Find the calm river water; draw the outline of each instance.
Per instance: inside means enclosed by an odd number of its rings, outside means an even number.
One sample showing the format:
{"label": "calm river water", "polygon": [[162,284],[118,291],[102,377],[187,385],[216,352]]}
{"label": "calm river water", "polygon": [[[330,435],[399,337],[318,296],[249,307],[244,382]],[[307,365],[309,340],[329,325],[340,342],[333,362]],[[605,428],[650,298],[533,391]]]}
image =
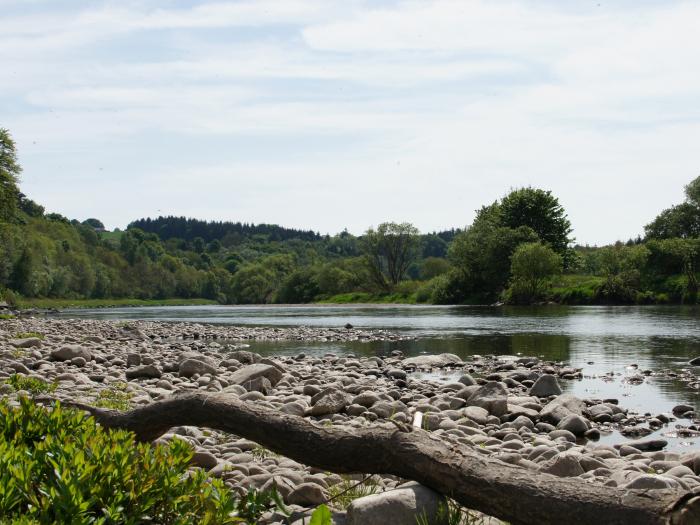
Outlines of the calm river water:
{"label": "calm river water", "polygon": [[[450,352],[465,357],[471,355],[534,355],[549,360],[563,361],[583,369],[584,379],[576,381],[562,381],[562,388],[581,397],[618,398],[621,405],[641,413],[669,412],[673,406],[682,403],[692,405],[700,412],[700,392],[681,379],[666,374],[648,377],[643,384],[629,384],[624,378],[647,369],[656,372],[673,372],[698,379],[700,368],[686,365],[691,358],[700,356],[700,309],[692,307],[552,307],[518,308],[413,306],[322,306],[234,306],[146,307],[63,311],[60,316],[119,320],[136,319],[256,325],[342,327],[348,322],[358,328],[386,329],[415,336],[415,340],[392,343],[303,343],[297,342],[251,343],[251,350],[264,354],[296,354],[353,353],[357,355],[384,355],[397,348],[409,355]],[[673,447],[700,447],[700,439],[671,441]],[[668,433],[672,426],[657,433]]]}

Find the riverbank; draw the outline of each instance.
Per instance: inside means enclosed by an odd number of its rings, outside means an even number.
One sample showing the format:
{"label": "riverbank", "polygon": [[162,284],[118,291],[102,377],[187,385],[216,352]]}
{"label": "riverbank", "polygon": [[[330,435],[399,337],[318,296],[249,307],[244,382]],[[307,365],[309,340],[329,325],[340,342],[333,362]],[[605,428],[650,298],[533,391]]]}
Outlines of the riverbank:
{"label": "riverbank", "polygon": [[[247,402],[319,422],[326,427],[350,429],[390,423],[412,424],[417,412],[423,413],[421,427],[455,446],[478,450],[488,457],[557,476],[578,477],[589,482],[632,489],[691,489],[700,486],[700,453],[696,450],[666,452],[667,441],[643,437],[659,427],[691,439],[699,435],[694,408],[681,406],[666,414],[635,414],[615,399],[581,399],[562,393],[561,384],[579,378],[586,371],[532,356],[509,358],[474,356],[463,360],[451,354],[405,357],[399,350],[382,357],[335,356],[311,357],[302,354],[264,358],[245,349],[248,340],[342,341],[399,341],[406,337],[389,332],[346,328],[281,328],[226,326],[195,323],[125,322],[30,318],[0,321],[0,389],[4,396],[34,395],[120,409],[143,406],[184,391],[234,395]],[[310,468],[272,453],[245,439],[204,429],[185,427],[173,429],[160,440],[184,439],[196,447],[196,464],[237,490],[276,487],[298,513],[321,503],[348,486],[348,478]],[[374,476],[363,486],[382,497],[405,481],[391,476]],[[597,444],[597,438],[612,431],[628,436],[630,441],[613,446]],[[7,380],[19,375],[35,380],[12,383]],[[45,384],[50,392],[41,394],[38,384]],[[420,380],[418,371],[432,372]]]}
{"label": "riverbank", "polygon": [[148,300],[129,298],[119,299],[72,299],[50,298],[18,298],[16,306],[20,309],[40,309],[47,310],[73,308],[102,308],[125,307],[148,306],[201,306],[219,304],[215,301],[201,298],[185,299],[174,298],[172,299],[148,299]]}

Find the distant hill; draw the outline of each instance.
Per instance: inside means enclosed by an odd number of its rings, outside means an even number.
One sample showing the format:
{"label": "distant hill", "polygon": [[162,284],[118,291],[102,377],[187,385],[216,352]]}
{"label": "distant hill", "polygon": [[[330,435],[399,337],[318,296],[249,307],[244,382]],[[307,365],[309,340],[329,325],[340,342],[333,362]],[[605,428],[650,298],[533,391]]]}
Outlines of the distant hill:
{"label": "distant hill", "polygon": [[297,239],[307,241],[314,241],[322,239],[320,234],[310,230],[299,230],[268,224],[251,224],[238,222],[210,221],[204,221],[192,218],[169,216],[161,216],[155,219],[145,218],[136,220],[129,224],[128,228],[138,228],[148,233],[155,233],[163,240],[177,238],[191,241],[199,236],[206,242],[210,242],[216,239],[221,241],[228,236],[232,237],[243,238],[261,237],[268,241],[284,241],[292,239]]}

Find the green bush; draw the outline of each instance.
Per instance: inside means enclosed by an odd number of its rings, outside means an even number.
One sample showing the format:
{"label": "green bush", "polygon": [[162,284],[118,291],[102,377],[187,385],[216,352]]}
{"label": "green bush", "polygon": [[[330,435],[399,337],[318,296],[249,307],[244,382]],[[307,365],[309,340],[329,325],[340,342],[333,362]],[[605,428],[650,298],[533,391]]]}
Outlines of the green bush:
{"label": "green bush", "polygon": [[551,280],[553,276],[560,273],[563,265],[562,257],[548,246],[538,242],[524,243],[517,247],[511,258],[511,267],[512,281],[506,295],[508,303],[522,304],[530,304],[545,297],[551,285]]}
{"label": "green bush", "polygon": [[4,381],[5,383],[11,386],[15,391],[25,391],[34,396],[47,393],[51,393],[55,391],[58,385],[57,382],[49,383],[39,378],[26,376],[19,374],[14,374]]}
{"label": "green bush", "polygon": [[66,409],[57,404],[48,410],[25,398],[20,400],[20,407],[12,407],[6,400],[0,401],[0,523],[136,524],[141,523],[176,524],[214,524],[245,523],[233,495],[220,480],[210,480],[202,470],[187,471],[193,450],[183,440],[174,440],[165,446],[135,443],[132,433],[120,430],[105,430],[92,419],[78,412]]}

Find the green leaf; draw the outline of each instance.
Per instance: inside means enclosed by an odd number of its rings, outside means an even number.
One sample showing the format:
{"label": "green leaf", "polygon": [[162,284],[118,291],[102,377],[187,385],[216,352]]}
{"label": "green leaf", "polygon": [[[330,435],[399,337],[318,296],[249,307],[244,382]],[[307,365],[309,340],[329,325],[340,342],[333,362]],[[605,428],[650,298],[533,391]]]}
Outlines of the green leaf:
{"label": "green leaf", "polygon": [[332,516],[330,510],[324,503],[314,510],[309,525],[332,525]]}

